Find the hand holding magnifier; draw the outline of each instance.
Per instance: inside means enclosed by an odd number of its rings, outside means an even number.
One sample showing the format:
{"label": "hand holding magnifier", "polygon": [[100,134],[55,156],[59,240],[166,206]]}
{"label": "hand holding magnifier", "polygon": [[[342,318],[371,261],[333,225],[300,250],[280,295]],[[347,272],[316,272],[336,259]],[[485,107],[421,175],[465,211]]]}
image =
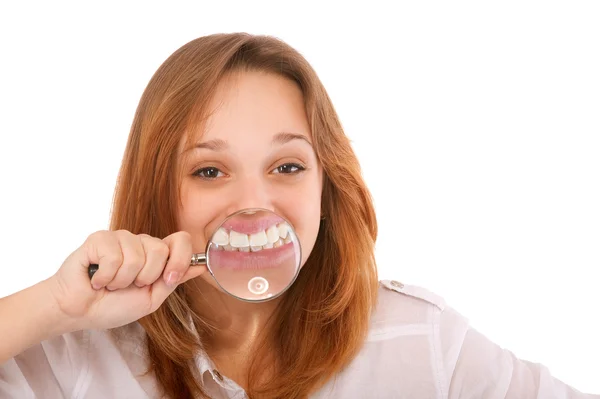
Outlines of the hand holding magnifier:
{"label": "hand holding magnifier", "polygon": [[[227,293],[241,300],[252,302],[261,302],[276,298],[288,289],[296,279],[300,268],[301,256],[300,242],[294,230],[288,221],[272,212],[264,209],[245,209],[237,212],[227,217],[223,223],[216,230],[207,245],[204,253],[193,254],[190,262],[192,266],[205,265],[219,286]],[[88,269],[90,280],[98,268],[98,264],[91,264]]]}

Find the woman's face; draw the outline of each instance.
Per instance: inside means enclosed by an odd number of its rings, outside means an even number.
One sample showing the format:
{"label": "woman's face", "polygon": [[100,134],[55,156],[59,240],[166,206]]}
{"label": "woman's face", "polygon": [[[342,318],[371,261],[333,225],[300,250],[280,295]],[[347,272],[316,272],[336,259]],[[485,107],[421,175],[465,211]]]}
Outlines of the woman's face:
{"label": "woman's face", "polygon": [[[322,186],[322,168],[318,163],[314,151],[302,93],[295,83],[279,76],[256,72],[243,72],[229,75],[223,79],[210,105],[211,112],[203,132],[191,132],[197,137],[192,148],[184,149],[185,137],[180,148],[186,152],[182,159],[183,177],[181,193],[182,204],[178,214],[178,227],[192,235],[194,252],[203,252],[209,239],[227,216],[241,209],[262,208],[272,211],[288,220],[294,228],[301,244],[303,265],[312,250],[319,230]],[[214,285],[212,278],[204,274],[207,279]]]}

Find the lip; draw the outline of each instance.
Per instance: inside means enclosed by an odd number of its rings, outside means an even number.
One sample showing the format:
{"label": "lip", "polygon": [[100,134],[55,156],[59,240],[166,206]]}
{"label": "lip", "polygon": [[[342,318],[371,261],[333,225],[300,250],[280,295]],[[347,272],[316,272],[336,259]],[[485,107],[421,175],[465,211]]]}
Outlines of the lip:
{"label": "lip", "polygon": [[247,234],[252,234],[266,230],[271,226],[285,221],[284,219],[276,215],[260,215],[252,214],[254,215],[239,214],[226,221],[221,227],[229,231],[233,230],[240,233]]}
{"label": "lip", "polygon": [[210,268],[216,267],[220,269],[237,270],[258,270],[274,268],[290,264],[289,262],[295,263],[295,258],[294,243],[293,241],[276,248],[266,249],[256,252],[246,252],[219,250],[210,249],[209,256]]}

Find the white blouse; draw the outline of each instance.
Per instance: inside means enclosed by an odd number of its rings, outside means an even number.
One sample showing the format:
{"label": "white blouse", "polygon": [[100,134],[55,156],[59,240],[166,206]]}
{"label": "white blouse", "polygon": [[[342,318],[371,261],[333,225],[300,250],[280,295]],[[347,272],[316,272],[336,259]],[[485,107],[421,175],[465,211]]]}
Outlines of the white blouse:
{"label": "white blouse", "polygon": [[[378,304],[373,317],[368,337],[363,348],[347,368],[314,394],[311,398],[408,398],[413,399],[478,398],[600,399],[600,395],[583,394],[552,377],[545,366],[517,359],[512,353],[497,346],[480,333],[469,327],[467,319],[445,304],[442,298],[420,287],[407,285],[394,281],[381,281]],[[103,399],[108,398],[159,398],[156,383],[152,375],[141,376],[146,369],[144,331],[138,322],[118,329],[119,335],[115,337],[106,331],[88,330],[66,334],[41,343],[0,365],[0,398],[48,398],[52,399],[67,398]],[[213,398],[247,398],[244,390],[231,380],[219,373],[206,355],[199,355],[196,361],[206,389]]]}

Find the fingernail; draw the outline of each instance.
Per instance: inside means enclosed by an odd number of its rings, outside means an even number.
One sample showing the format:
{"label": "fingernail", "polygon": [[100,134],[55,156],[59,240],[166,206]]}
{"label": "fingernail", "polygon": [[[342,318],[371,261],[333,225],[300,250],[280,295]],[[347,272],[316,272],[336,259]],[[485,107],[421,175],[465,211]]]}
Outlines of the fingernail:
{"label": "fingernail", "polygon": [[167,285],[172,286],[177,285],[178,280],[179,281],[181,274],[178,272],[173,271],[169,273],[166,280]]}
{"label": "fingernail", "polygon": [[97,283],[93,283],[92,285],[93,289],[98,290],[102,287],[101,284]]}

